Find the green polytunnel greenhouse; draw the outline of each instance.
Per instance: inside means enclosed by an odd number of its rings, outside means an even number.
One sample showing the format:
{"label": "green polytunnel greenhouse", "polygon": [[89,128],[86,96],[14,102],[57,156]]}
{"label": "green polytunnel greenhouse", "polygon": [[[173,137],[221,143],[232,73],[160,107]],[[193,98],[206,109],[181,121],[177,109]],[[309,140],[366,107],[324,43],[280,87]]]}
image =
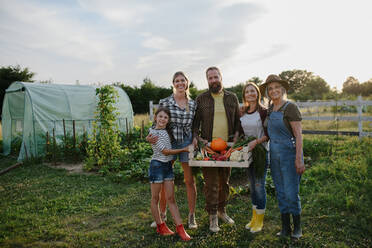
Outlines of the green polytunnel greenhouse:
{"label": "green polytunnel greenhouse", "polygon": [[[92,130],[92,126],[98,100],[95,86],[79,85],[45,84],[38,83],[14,82],[7,88],[3,103],[2,120],[3,150],[4,155],[8,155],[14,148],[15,144],[20,145],[20,151],[17,160],[22,161],[28,156],[40,156],[45,153],[46,143],[46,133],[52,134],[54,129],[56,139],[64,136],[64,132],[71,135],[73,131],[73,121],[75,124],[75,132],[77,136],[82,135],[85,131],[89,134]],[[121,88],[115,87],[119,95],[116,105],[119,113],[118,120],[118,124],[120,131],[125,132],[133,127],[133,109],[129,98],[125,91]]]}

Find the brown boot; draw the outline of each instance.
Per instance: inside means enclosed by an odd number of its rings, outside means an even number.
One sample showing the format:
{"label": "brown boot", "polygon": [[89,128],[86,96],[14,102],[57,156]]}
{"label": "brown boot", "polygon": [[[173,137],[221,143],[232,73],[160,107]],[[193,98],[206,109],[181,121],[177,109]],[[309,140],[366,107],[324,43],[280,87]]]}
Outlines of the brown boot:
{"label": "brown boot", "polygon": [[164,222],[160,224],[157,224],[157,233],[158,233],[163,236],[173,235],[174,233],[174,232],[170,230],[167,226],[165,222]]}
{"label": "brown boot", "polygon": [[218,223],[218,219],[217,214],[213,214],[215,215],[209,215],[210,227],[209,226],[210,231],[215,232],[221,231],[220,230]]}
{"label": "brown boot", "polygon": [[182,224],[181,224],[176,227],[176,231],[180,237],[183,241],[187,241],[191,240],[191,238],[187,233],[184,228]]}
{"label": "brown boot", "polygon": [[195,213],[191,214],[189,214],[188,219],[188,225],[189,229],[197,229],[198,226],[195,219]]}

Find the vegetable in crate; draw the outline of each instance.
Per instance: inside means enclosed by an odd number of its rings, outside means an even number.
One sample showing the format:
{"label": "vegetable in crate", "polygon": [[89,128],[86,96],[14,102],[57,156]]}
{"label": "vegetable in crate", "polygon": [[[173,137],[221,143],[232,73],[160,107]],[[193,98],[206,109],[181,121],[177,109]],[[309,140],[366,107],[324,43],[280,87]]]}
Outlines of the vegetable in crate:
{"label": "vegetable in crate", "polygon": [[229,158],[230,158],[230,161],[235,161],[239,162],[239,161],[243,160],[243,152],[238,150],[236,150],[232,152]]}
{"label": "vegetable in crate", "polygon": [[211,147],[213,151],[221,152],[222,151],[226,149],[227,148],[227,144],[226,141],[221,138],[215,138],[217,139],[213,139],[211,143]]}
{"label": "vegetable in crate", "polygon": [[[264,174],[266,163],[266,151],[265,147],[261,144],[259,144],[255,146],[255,148],[251,151],[252,153],[252,158],[253,158],[252,162],[250,166],[253,166],[255,173],[255,174],[258,178],[262,178]],[[256,139],[257,138],[251,136],[246,138],[247,139],[242,138],[238,141],[237,141],[233,147],[234,149],[238,149],[240,147],[247,146],[249,142]]]}

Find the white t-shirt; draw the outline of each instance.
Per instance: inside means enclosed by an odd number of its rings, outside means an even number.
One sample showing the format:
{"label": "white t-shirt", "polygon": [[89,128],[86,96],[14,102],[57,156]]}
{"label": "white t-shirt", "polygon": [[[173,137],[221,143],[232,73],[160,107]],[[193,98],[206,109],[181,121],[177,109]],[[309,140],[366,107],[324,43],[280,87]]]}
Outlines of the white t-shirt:
{"label": "white t-shirt", "polygon": [[[256,138],[260,138],[264,136],[264,131],[260,115],[258,111],[254,111],[256,112],[250,113],[251,114],[245,113],[240,119],[241,123],[245,136],[248,137],[252,136]],[[261,144],[268,150],[268,146],[266,141]]]}

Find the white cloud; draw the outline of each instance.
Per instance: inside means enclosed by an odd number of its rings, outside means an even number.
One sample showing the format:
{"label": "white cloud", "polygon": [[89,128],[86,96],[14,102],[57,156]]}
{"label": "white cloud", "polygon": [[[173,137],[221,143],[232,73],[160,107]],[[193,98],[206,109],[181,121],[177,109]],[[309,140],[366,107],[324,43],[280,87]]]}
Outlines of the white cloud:
{"label": "white cloud", "polygon": [[162,37],[156,36],[146,35],[146,40],[143,41],[142,46],[148,48],[158,50],[164,50],[170,47],[171,43],[170,41]]}
{"label": "white cloud", "polygon": [[[56,9],[39,6],[26,2],[20,1],[15,2],[10,2],[3,6],[2,11],[6,13],[7,17],[1,21],[0,29],[3,35],[0,40],[8,45],[11,49],[26,50],[34,55],[34,59],[32,66],[44,56],[44,59],[51,58],[55,61],[48,61],[55,64],[58,59],[75,62],[92,64],[93,66],[89,73],[99,73],[104,71],[113,67],[112,57],[110,54],[111,46],[111,42],[95,33],[89,26],[83,25],[76,20],[67,18],[63,13],[68,11],[68,9]],[[23,54],[18,54],[18,59],[22,58]],[[63,68],[56,68],[55,70],[63,70]]]}
{"label": "white cloud", "polygon": [[84,10],[96,13],[102,16],[112,22],[123,27],[131,27],[129,26],[143,23],[146,18],[153,9],[152,5],[148,2],[132,1],[112,0],[108,1],[94,0],[78,0],[78,2]]}
{"label": "white cloud", "polygon": [[67,3],[60,1],[15,0],[1,2],[0,15],[0,65],[18,64],[29,67],[41,79],[53,79],[60,82],[74,82],[77,78],[82,83],[94,82],[121,81],[139,85],[147,75],[160,85],[168,86],[172,74],[177,70],[184,70],[193,82],[202,88],[207,86],[204,73],[205,69],[212,65],[220,66],[224,75],[225,86],[229,86],[246,80],[253,76],[258,76],[263,79],[270,73],[279,73],[284,70],[301,69],[312,71],[326,80],[331,86],[338,85],[339,89],[347,76],[353,75],[362,82],[372,77],[368,62],[372,56],[372,39],[369,30],[372,24],[369,11],[371,7],[370,1],[356,0],[352,2],[345,0],[334,1],[248,0],[200,0],[179,1],[109,0],[105,1],[93,0],[80,0]]}

